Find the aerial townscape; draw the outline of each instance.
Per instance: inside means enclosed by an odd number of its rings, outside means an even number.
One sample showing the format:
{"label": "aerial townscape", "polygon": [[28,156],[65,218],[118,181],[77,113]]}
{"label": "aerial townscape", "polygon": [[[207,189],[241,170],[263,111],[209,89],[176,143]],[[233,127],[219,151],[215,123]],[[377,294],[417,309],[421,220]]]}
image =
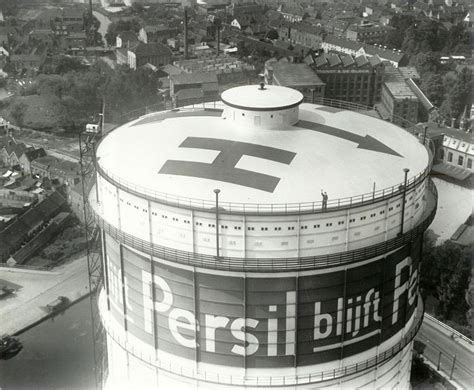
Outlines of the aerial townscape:
{"label": "aerial townscape", "polygon": [[0,0],[0,389],[392,389],[472,389],[474,382],[474,125],[472,41],[474,4],[467,0]]}

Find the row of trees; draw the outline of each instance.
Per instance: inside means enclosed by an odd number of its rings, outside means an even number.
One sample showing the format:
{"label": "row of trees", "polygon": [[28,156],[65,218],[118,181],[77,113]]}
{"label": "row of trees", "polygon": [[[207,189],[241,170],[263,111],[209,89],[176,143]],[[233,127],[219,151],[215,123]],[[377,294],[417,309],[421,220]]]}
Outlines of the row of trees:
{"label": "row of trees", "polygon": [[424,298],[433,298],[437,300],[437,305],[434,314],[443,321],[450,323],[453,326],[466,333],[467,323],[467,319],[466,315],[469,309],[466,299],[466,292],[468,288],[470,271],[471,271],[471,256],[473,247],[463,248],[448,240],[441,245],[435,247],[432,239],[425,239],[423,257],[421,267],[420,284]]}
{"label": "row of trees", "polygon": [[471,70],[467,67],[461,67],[457,69],[455,64],[441,64],[439,57],[436,53],[419,53],[411,58],[411,65],[415,66],[421,77],[421,88],[426,95],[435,106],[439,108],[439,114],[449,121],[453,118],[460,119],[466,107],[470,108],[472,104],[472,91],[473,87]]}
{"label": "row of trees", "polygon": [[395,28],[388,34],[384,44],[391,48],[399,49],[410,55],[421,53],[435,52],[442,56],[445,55],[470,55],[471,49],[471,37],[469,32],[461,22],[448,28],[440,22],[426,18],[420,19],[410,14],[396,14],[391,19],[390,26]]}
{"label": "row of trees", "polygon": [[10,117],[21,126],[29,108],[22,100],[29,96],[40,96],[42,101],[47,102],[54,106],[55,113],[54,122],[48,125],[51,129],[63,129],[69,132],[78,132],[84,129],[85,124],[97,117],[105,101],[108,122],[119,118],[124,113],[140,107],[157,103],[159,98],[158,93],[159,83],[158,76],[150,70],[142,69],[134,71],[125,66],[118,66],[112,69],[105,63],[100,61],[89,67],[85,67],[76,60],[69,58],[65,61],[60,61],[59,66],[54,67],[57,73],[47,74],[40,74],[35,81],[22,91],[22,97],[17,97],[10,107]]}

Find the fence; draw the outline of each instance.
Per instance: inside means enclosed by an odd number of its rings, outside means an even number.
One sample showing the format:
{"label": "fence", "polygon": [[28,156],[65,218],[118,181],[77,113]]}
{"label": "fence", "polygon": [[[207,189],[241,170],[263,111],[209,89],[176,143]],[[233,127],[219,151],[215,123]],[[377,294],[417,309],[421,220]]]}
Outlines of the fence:
{"label": "fence", "polygon": [[[431,223],[436,212],[437,198],[436,187],[431,182],[428,186],[430,197],[420,223],[413,229],[399,236],[381,243],[348,251],[324,255],[303,257],[281,258],[258,258],[252,259],[232,257],[208,255],[184,251],[158,245],[146,240],[141,239],[116,228],[100,217],[98,213],[94,213],[97,223],[104,232],[122,243],[145,253],[167,260],[187,265],[223,270],[262,271],[283,271],[321,268],[352,263],[385,254],[413,241],[422,234]],[[88,205],[94,205],[91,201]]]}
{"label": "fence", "polygon": [[[281,214],[291,214],[316,213],[339,210],[371,204],[401,195],[405,189],[405,183],[398,183],[390,187],[349,197],[328,200],[325,209],[321,200],[317,201],[300,203],[284,203],[272,204],[252,203],[220,202],[219,206],[225,214],[255,214],[259,215],[266,214],[276,215]],[[215,207],[215,201],[178,196],[150,189],[125,180],[100,166],[101,164],[95,163],[98,173],[114,185],[138,196],[143,196],[157,202],[184,208],[198,209],[206,211]],[[422,182],[429,174],[431,170],[434,156],[432,142],[428,139],[418,139],[428,149],[429,161],[427,167],[413,176],[408,178],[406,190],[410,190]],[[374,111],[365,106],[352,103],[323,98],[323,103],[330,106],[366,114]],[[177,116],[197,110],[222,108],[223,104],[219,102],[204,103],[174,110],[167,117]],[[124,120],[131,120],[131,117],[143,112],[141,119],[157,114],[153,110],[160,107],[155,105],[131,112],[125,115]],[[415,125],[408,122],[412,129]]]}

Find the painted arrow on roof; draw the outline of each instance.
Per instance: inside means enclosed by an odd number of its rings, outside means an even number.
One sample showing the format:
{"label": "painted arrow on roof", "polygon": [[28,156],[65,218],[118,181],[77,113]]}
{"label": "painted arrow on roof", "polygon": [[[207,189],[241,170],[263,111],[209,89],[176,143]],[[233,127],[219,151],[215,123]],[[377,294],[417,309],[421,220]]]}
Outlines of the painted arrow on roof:
{"label": "painted arrow on roof", "polygon": [[404,157],[375,138],[369,135],[362,136],[330,126],[313,122],[303,120],[299,120],[295,126],[306,129],[315,131],[332,136],[344,139],[351,142],[358,144],[357,148],[373,151],[375,152],[388,154],[400,157]]}

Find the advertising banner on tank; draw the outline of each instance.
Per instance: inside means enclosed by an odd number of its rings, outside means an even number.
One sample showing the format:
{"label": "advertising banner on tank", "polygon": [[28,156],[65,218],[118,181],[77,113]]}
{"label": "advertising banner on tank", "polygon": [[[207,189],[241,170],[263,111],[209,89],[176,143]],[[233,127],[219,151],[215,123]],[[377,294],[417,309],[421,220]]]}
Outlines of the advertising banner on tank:
{"label": "advertising banner on tank", "polygon": [[[106,242],[108,293],[114,318],[121,312],[121,324],[134,336],[158,349],[185,358],[208,363],[244,367],[288,367],[318,364],[350,356],[375,346],[399,332],[413,314],[417,302],[419,245],[405,246],[392,254],[367,264],[311,274],[281,276],[277,273],[262,275],[255,274],[209,273],[179,268],[154,261],[126,247],[121,247],[108,236]],[[122,256],[118,260],[111,256]]]}

